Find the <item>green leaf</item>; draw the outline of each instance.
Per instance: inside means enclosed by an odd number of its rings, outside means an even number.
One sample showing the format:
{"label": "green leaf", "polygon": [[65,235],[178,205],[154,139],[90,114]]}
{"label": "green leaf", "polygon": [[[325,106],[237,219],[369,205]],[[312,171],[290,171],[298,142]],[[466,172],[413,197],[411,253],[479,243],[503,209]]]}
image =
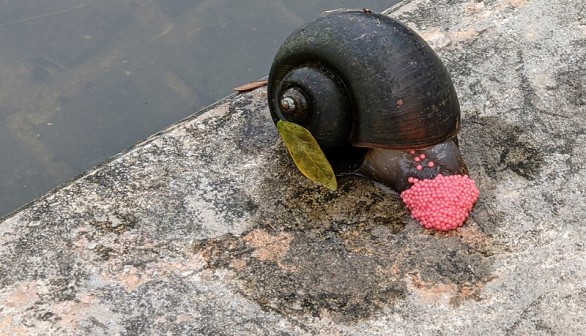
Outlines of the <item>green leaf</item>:
{"label": "green leaf", "polygon": [[308,178],[332,190],[337,190],[337,182],[334,172],[332,168],[316,140],[308,130],[301,126],[291,122],[281,120],[276,123],[278,131],[295,164],[302,174]]}

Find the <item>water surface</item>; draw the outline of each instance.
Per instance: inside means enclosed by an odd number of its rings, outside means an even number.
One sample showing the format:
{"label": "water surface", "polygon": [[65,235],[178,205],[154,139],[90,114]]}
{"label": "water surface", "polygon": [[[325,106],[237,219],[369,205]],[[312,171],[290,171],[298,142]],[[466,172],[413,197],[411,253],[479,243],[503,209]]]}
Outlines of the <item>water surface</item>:
{"label": "water surface", "polygon": [[266,75],[274,55],[281,42],[297,27],[317,17],[324,10],[343,7],[358,8],[366,7],[380,12],[398,1],[290,1],[258,0],[238,1],[216,0],[4,0],[0,3],[0,146],[0,217],[172,123],[231,93],[231,88]]}

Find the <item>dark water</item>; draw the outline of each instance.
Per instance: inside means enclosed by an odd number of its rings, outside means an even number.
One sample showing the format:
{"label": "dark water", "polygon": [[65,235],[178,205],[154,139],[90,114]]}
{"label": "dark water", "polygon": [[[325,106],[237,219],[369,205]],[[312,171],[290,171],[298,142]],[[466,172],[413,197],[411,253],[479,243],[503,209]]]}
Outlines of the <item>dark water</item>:
{"label": "dark water", "polygon": [[374,11],[382,11],[399,1],[298,1],[253,0],[243,1],[213,0],[2,0],[0,4],[0,217],[170,124],[231,93],[231,88],[266,75],[275,52],[286,36],[303,23],[313,20],[324,10],[343,7],[358,8],[367,7]]}

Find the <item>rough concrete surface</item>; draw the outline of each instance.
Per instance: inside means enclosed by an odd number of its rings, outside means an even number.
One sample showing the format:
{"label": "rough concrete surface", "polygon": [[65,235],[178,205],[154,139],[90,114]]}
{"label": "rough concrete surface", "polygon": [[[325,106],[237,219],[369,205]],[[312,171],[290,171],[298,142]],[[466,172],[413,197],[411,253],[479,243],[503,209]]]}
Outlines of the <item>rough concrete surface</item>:
{"label": "rough concrete surface", "polygon": [[311,183],[297,171],[280,142],[266,106],[266,89],[231,97],[167,129],[7,217],[0,226],[0,331],[7,335],[150,335],[173,334],[198,335],[583,335],[586,312],[586,253],[585,249],[586,185],[586,102],[585,93],[586,3],[568,0],[438,1],[412,0],[393,9],[392,14],[422,34],[439,53],[452,74],[462,104],[463,120],[460,143],[467,164],[482,193],[464,228],[445,234],[427,232],[411,219],[396,193],[356,176],[340,179],[340,189],[334,193]]}

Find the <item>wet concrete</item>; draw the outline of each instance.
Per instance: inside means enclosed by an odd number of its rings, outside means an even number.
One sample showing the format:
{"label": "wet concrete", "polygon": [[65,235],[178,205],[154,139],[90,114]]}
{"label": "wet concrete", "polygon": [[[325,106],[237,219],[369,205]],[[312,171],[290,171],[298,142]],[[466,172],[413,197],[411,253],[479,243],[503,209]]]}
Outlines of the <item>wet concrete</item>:
{"label": "wet concrete", "polygon": [[580,335],[586,310],[585,196],[586,192],[585,145],[586,104],[584,98],[585,4],[567,1],[410,1],[394,9],[391,15],[405,21],[424,36],[439,53],[452,74],[462,104],[463,122],[459,145],[482,194],[464,227],[449,233],[425,232],[409,215],[396,193],[359,177],[342,178],[338,192],[329,191],[304,178],[292,164],[268,115],[265,88],[228,98],[163,131],[4,219],[0,226],[0,329],[9,334],[84,334],[321,335]]}

